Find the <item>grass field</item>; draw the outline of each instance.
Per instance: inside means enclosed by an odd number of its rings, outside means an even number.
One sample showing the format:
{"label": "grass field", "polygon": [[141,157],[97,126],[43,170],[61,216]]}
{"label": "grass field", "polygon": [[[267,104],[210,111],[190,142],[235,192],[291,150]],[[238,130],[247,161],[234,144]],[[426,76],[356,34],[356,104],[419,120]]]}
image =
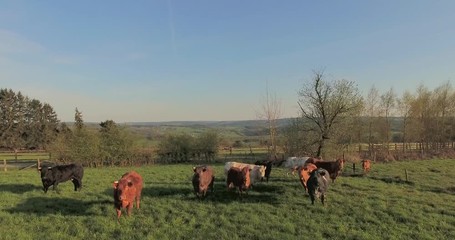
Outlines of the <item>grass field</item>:
{"label": "grass field", "polygon": [[[82,192],[74,192],[71,182],[61,183],[58,192],[51,190],[45,195],[41,189],[40,177],[36,170],[30,169],[0,172],[0,239],[175,239],[374,239],[455,239],[455,160],[427,160],[423,161],[399,162],[373,165],[369,176],[350,176],[350,168],[329,188],[326,207],[319,202],[313,206],[296,177],[286,176],[284,169],[273,168],[270,182],[259,183],[241,200],[233,191],[228,193],[223,183],[222,165],[215,165],[216,177],[215,192],[203,200],[195,199],[191,188],[192,165],[158,165],[139,168],[117,168],[85,169]],[[112,183],[128,170],[135,170],[144,177],[144,185],[141,209],[134,209],[130,217],[123,216],[117,224],[112,195]],[[406,183],[405,169],[409,175]]]}

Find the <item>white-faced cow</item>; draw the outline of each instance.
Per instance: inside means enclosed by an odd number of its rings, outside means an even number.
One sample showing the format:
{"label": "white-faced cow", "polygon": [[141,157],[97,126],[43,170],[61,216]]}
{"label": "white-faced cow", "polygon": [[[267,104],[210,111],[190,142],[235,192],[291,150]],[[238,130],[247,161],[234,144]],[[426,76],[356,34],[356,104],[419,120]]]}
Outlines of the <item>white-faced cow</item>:
{"label": "white-faced cow", "polygon": [[224,168],[224,172],[226,177],[227,175],[229,170],[233,167],[243,169],[244,167],[248,167],[250,176],[251,185],[254,185],[256,181],[260,181],[265,177],[266,167],[266,166],[250,164],[245,163],[233,162],[226,162]]}

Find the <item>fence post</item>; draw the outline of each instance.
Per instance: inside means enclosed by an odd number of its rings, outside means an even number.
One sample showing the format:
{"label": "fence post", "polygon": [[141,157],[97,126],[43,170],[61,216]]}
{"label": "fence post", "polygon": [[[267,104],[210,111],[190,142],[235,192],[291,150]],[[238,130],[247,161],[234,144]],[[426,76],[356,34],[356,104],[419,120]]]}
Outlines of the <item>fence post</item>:
{"label": "fence post", "polygon": [[353,164],[353,173],[354,175],[356,170],[355,163],[353,163]]}

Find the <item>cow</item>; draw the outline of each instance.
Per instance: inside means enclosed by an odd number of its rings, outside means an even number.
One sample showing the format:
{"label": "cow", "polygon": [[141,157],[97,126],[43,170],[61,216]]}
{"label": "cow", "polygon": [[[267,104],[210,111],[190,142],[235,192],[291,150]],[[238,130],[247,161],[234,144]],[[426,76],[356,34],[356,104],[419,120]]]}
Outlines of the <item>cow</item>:
{"label": "cow", "polygon": [[113,182],[114,192],[114,205],[116,210],[117,216],[117,220],[119,221],[122,212],[122,208],[126,208],[128,216],[130,215],[132,210],[134,201],[136,202],[136,208],[139,209],[140,207],[140,202],[141,194],[143,186],[143,180],[140,174],[134,171],[125,173],[118,181]]}
{"label": "cow", "polygon": [[212,192],[213,192],[213,187],[215,179],[214,172],[212,168],[212,167],[204,165],[200,166],[193,167],[194,174],[193,175],[192,182],[195,194],[198,198],[205,197],[208,189]]}
{"label": "cow", "polygon": [[84,170],[82,166],[78,164],[69,164],[67,165],[59,165],[51,167],[39,167],[38,169],[41,174],[41,178],[43,186],[43,190],[46,194],[49,187],[53,185],[53,189],[58,191],[56,186],[60,183],[70,180],[73,182],[74,187],[74,191],[81,190],[82,186],[82,181]]}
{"label": "cow", "polygon": [[328,171],[322,168],[319,168],[313,171],[312,171],[308,180],[307,183],[308,192],[311,200],[311,202],[314,206],[314,202],[316,198],[320,198],[323,205],[325,204],[326,194],[329,185],[329,181],[327,180],[327,176],[330,175]]}
{"label": "cow", "polygon": [[317,169],[317,166],[311,163],[308,163],[301,167],[299,167],[298,172],[300,181],[306,192],[308,192],[307,182],[312,172]]}
{"label": "cow", "polygon": [[235,167],[231,167],[228,171],[227,176],[227,180],[226,184],[228,189],[238,187],[240,197],[241,195],[242,197],[242,193],[247,190],[250,186],[251,185],[250,178],[250,167],[246,166],[242,168]]}
{"label": "cow", "polygon": [[305,162],[305,164],[310,164],[308,163],[315,164],[317,162],[323,161],[321,157],[309,157]]}
{"label": "cow", "polygon": [[[293,176],[295,176],[295,173],[299,167],[303,166],[305,163],[305,161],[310,157],[288,157],[284,163],[284,167],[288,169],[289,169]],[[289,174],[289,173],[290,172],[286,173]]]}
{"label": "cow", "polygon": [[265,169],[265,173],[264,175],[267,182],[269,181],[270,174],[272,169],[273,161],[269,160],[271,161],[259,161],[259,160],[255,162],[255,165],[261,165],[266,167]]}
{"label": "cow", "polygon": [[371,167],[371,161],[367,159],[363,160],[362,161],[362,166],[364,173],[365,174],[366,174],[370,171]]}
{"label": "cow", "polygon": [[256,181],[258,181],[262,180],[265,176],[266,167],[258,165],[250,164],[235,162],[227,162],[225,163],[224,172],[227,177],[227,174],[230,168],[235,167],[240,168],[240,169],[245,167],[247,166],[249,168],[251,185],[254,185]]}
{"label": "cow", "polygon": [[329,174],[332,181],[333,183],[335,180],[339,175],[344,165],[344,159],[338,159],[335,161],[319,161],[314,163],[318,168],[322,168],[328,171]]}

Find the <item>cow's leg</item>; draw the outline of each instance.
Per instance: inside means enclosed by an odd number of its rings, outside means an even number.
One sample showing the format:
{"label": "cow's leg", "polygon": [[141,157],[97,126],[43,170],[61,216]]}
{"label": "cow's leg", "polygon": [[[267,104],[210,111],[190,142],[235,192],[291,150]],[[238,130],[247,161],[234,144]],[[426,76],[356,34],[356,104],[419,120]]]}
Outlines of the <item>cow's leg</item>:
{"label": "cow's leg", "polygon": [[74,186],[74,191],[78,191],[77,190],[79,186],[78,180],[74,178],[70,181],[72,181]]}
{"label": "cow's leg", "polygon": [[59,189],[57,187],[58,183],[56,181],[53,185],[53,190],[54,190],[58,193],[60,193]]}
{"label": "cow's leg", "polygon": [[78,189],[81,190],[82,188],[82,180],[81,179],[77,179],[78,185]]}
{"label": "cow's leg", "polygon": [[82,186],[82,180],[78,178],[73,178],[73,182],[75,185],[75,192],[78,188],[78,190],[81,190]]}
{"label": "cow's leg", "polygon": [[136,198],[136,208],[139,209],[140,207],[140,201],[141,195],[138,195]]}
{"label": "cow's leg", "polygon": [[133,203],[132,202],[128,204],[127,207],[127,215],[130,216],[131,214],[132,209],[133,207]]}
{"label": "cow's leg", "polygon": [[121,208],[116,208],[117,217],[118,221],[119,221],[121,214]]}
{"label": "cow's leg", "polygon": [[212,194],[214,191],[214,187],[213,189],[215,178],[213,175],[211,182],[209,186],[211,190]]}
{"label": "cow's leg", "polygon": [[315,198],[314,194],[310,194],[310,197],[312,205],[314,205]]}
{"label": "cow's leg", "polygon": [[321,201],[323,205],[325,204],[324,199],[325,201],[325,194],[321,194]]}

